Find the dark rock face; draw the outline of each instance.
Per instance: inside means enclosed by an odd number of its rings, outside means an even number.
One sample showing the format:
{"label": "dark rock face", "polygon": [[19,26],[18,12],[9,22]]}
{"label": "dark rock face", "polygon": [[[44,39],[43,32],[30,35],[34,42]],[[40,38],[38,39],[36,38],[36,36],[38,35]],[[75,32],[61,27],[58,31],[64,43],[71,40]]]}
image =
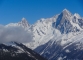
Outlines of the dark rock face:
{"label": "dark rock face", "polygon": [[69,11],[65,10],[58,16],[58,17],[56,21],[56,25],[55,23],[57,29],[59,29],[61,33],[68,33],[72,31],[73,27],[71,23],[69,17],[70,19],[72,15]]}
{"label": "dark rock face", "polygon": [[32,50],[28,48],[24,45],[19,43],[13,42],[17,45],[15,46],[9,46],[4,44],[0,44],[0,60],[46,60],[46,59],[42,57],[38,54]]}
{"label": "dark rock face", "polygon": [[79,25],[83,30],[83,19],[78,19],[79,23]]}

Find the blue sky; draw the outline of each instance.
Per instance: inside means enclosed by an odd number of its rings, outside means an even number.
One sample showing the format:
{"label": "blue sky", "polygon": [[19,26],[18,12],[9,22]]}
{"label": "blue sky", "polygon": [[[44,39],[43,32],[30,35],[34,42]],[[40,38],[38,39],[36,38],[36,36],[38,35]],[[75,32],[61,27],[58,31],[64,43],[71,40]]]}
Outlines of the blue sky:
{"label": "blue sky", "polygon": [[83,17],[83,3],[82,5],[83,1],[81,0],[0,0],[0,24],[5,24],[3,25],[10,23],[12,23],[13,21],[13,23],[21,21],[21,20],[24,16],[28,21],[31,25],[32,24],[36,22],[38,20],[42,18],[49,18],[59,13],[64,9],[65,9],[65,8],[69,10],[70,12],[75,13],[75,12],[78,13]]}

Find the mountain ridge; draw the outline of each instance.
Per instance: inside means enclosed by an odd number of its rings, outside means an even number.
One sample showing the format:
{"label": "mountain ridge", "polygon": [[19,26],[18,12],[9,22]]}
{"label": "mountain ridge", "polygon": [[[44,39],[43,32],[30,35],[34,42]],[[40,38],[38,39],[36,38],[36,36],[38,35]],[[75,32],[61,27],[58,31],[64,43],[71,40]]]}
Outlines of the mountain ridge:
{"label": "mountain ridge", "polygon": [[44,58],[37,53],[27,47],[21,43],[13,42],[11,43],[15,45],[0,44],[0,60],[48,60]]}
{"label": "mountain ridge", "polygon": [[[63,60],[72,59],[70,58],[75,59],[82,59],[83,57],[81,55],[83,54],[79,55],[79,53],[83,53],[82,49],[83,49],[82,45],[83,41],[82,42],[83,38],[83,18],[78,14],[77,13],[73,14],[66,9],[64,9],[61,13],[57,15],[50,18],[45,19],[43,18],[37,21],[35,24],[31,25],[28,23],[27,22],[25,18],[23,18],[23,19],[20,23],[19,25],[19,23],[15,23],[14,25],[14,23],[6,25],[7,27],[10,26],[18,26],[22,27],[27,31],[32,32],[33,37],[32,37],[33,39],[34,40],[28,43],[25,43],[23,44],[30,48],[34,50],[40,54],[44,57],[48,59],[49,60],[56,60],[54,59],[58,60],[61,59]],[[76,56],[73,54],[77,54]],[[73,52],[74,51],[76,52]]]}
{"label": "mountain ridge", "polygon": [[[31,44],[26,44],[27,46],[30,45],[28,46],[33,47],[33,49],[40,45],[44,44],[54,37],[62,34],[74,32],[78,32],[78,31],[82,30],[82,26],[83,26],[81,21],[83,20],[82,18],[80,18],[79,14],[75,13],[76,14],[73,14],[66,9],[64,9],[61,13],[51,18],[44,19],[44,18],[41,19],[36,22],[35,24],[31,25],[28,23],[27,24],[27,20],[24,18],[23,18],[26,23],[24,25],[24,21],[22,24],[22,21],[18,23],[15,23],[14,27],[15,26],[21,26],[26,30],[28,30],[32,32],[33,34],[33,40],[34,42],[29,43]],[[8,26],[13,26],[14,22],[13,24],[9,24],[6,26],[10,25]],[[49,39],[47,38],[52,37]],[[44,41],[45,40],[47,41]]]}

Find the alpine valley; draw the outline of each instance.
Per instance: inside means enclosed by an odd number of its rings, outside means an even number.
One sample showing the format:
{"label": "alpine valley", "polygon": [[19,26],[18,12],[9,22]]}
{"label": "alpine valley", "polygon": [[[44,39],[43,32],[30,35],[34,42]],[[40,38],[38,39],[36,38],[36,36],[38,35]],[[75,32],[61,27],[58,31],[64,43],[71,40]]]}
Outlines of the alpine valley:
{"label": "alpine valley", "polygon": [[[31,32],[33,36],[32,38],[33,40],[31,42],[27,43],[23,43],[23,45],[18,45],[20,44],[15,42],[14,44],[17,44],[13,46],[15,47],[9,46],[14,50],[18,50],[15,48],[19,48],[19,50],[18,52],[15,53],[21,52],[22,51],[26,52],[25,56],[24,57],[26,58],[26,54],[27,54],[31,54],[26,51],[28,50],[25,50],[30,48],[31,49],[35,51],[32,55],[34,55],[34,56],[31,57],[35,60],[44,60],[45,58],[49,60],[83,60],[83,18],[78,14],[77,13],[73,14],[69,11],[66,9],[65,8],[62,12],[50,18],[46,18],[46,19],[43,18],[39,20],[34,24],[33,25],[29,24],[25,18],[22,18],[22,21],[17,23],[10,23],[4,26],[7,27],[12,27],[16,26],[14,27],[19,27],[19,26],[23,28],[27,31]],[[0,44],[0,49],[1,47],[0,51],[2,50],[1,46],[5,46],[7,45]],[[37,54],[38,52],[37,58],[34,54]],[[16,46],[20,46],[23,48],[18,47]],[[22,47],[24,46],[27,48],[25,49],[24,47]],[[40,57],[40,55],[42,56],[44,57]],[[18,55],[20,56],[17,57],[21,56],[23,55]],[[20,48],[22,50],[20,51],[20,50]],[[8,45],[7,47],[9,47]],[[35,53],[36,51],[37,53]],[[31,58],[30,56],[29,58]],[[3,49],[4,51],[4,48]]]}

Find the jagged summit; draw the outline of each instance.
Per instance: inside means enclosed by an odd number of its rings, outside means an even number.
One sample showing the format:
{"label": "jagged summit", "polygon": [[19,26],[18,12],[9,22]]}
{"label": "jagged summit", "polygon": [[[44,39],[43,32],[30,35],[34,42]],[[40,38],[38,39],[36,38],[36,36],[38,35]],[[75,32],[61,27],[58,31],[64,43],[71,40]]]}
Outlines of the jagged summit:
{"label": "jagged summit", "polygon": [[18,24],[24,27],[25,28],[30,26],[30,25],[26,19],[26,18],[23,17],[22,19]]}
{"label": "jagged summit", "polygon": [[26,20],[27,19],[23,17],[22,20]]}
{"label": "jagged summit", "polygon": [[65,20],[70,20],[70,17],[73,15],[66,9],[64,9],[59,15],[57,19],[56,20],[56,26],[58,26],[61,22],[61,24],[65,22]]}
{"label": "jagged summit", "polygon": [[65,8],[63,11],[64,13],[64,11],[68,12],[70,11]]}
{"label": "jagged summit", "polygon": [[[80,24],[78,24],[80,23],[78,22],[83,20],[79,20],[80,16],[79,14],[75,13],[74,15],[69,11],[66,9],[64,9],[61,13],[56,20],[56,28],[60,30],[62,34],[63,33],[68,33],[74,31],[79,31],[80,29],[79,25],[80,26],[81,25],[82,27],[82,23]],[[76,25],[76,23],[77,23],[77,24]],[[76,27],[76,28],[75,29],[75,27]]]}
{"label": "jagged summit", "polygon": [[65,9],[60,13],[63,15],[67,16],[71,16],[72,14],[69,10]]}
{"label": "jagged summit", "polygon": [[81,18],[79,14],[77,13],[75,13],[74,16],[78,18]]}
{"label": "jagged summit", "polygon": [[23,17],[21,21],[21,22],[25,23],[29,23],[28,22],[26,19],[26,18]]}

